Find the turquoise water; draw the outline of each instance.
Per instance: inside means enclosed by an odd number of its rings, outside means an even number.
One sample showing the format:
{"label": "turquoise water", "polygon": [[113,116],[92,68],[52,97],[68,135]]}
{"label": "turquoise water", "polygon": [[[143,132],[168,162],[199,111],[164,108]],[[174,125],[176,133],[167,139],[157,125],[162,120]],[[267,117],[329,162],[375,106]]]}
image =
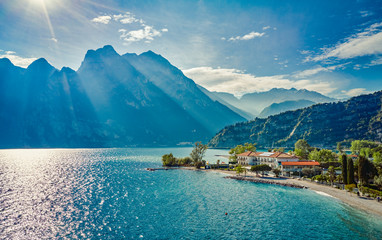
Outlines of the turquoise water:
{"label": "turquoise water", "polygon": [[[352,208],[333,198],[320,195],[308,190],[298,189],[224,179],[222,174],[210,172],[179,170],[149,172],[143,169],[150,167],[160,167],[162,154],[171,152],[176,156],[186,156],[191,152],[190,148],[176,149],[84,149],[28,150],[0,150],[0,239],[170,239],[369,239],[382,239],[382,219]],[[226,154],[226,151],[208,150],[206,159],[212,162],[216,161],[215,154]]]}

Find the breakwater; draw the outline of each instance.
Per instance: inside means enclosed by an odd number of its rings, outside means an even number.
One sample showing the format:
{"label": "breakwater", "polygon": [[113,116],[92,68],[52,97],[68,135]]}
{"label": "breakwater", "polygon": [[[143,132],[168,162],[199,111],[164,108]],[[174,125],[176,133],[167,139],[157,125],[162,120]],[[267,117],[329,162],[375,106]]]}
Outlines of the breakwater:
{"label": "breakwater", "polygon": [[283,183],[283,182],[266,179],[255,178],[251,177],[235,176],[226,176],[223,178],[233,179],[237,180],[253,182],[260,183],[272,184],[277,185],[290,187],[303,189],[308,187],[306,187],[301,185],[290,183]]}

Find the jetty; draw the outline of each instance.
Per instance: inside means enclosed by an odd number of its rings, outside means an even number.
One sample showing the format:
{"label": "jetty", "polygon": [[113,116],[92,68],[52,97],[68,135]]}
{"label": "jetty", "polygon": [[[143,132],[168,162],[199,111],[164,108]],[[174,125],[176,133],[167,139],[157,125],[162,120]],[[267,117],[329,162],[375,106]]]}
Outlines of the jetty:
{"label": "jetty", "polygon": [[173,170],[178,168],[145,168],[145,170],[150,171],[167,170]]}
{"label": "jetty", "polygon": [[223,178],[245,181],[253,182],[258,183],[272,184],[277,185],[291,187],[295,188],[306,189],[307,187],[300,185],[292,183],[285,183],[278,181],[257,178],[240,176],[226,176]]}

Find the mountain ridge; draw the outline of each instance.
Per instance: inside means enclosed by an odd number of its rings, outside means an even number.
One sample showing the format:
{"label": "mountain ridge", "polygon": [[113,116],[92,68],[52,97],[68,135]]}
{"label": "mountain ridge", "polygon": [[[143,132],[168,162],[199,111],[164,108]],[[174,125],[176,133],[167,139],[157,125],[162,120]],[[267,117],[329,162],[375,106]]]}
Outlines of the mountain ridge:
{"label": "mountain ridge", "polygon": [[[243,118],[226,107],[212,100],[199,90],[195,91],[196,85],[192,80],[185,77],[181,71],[160,55],[151,51],[141,54],[140,71],[135,66],[134,61],[116,52],[112,46],[108,45],[98,49],[87,51],[79,69],[75,71],[67,67],[58,70],[42,58],[36,60],[26,68],[15,67],[9,60],[0,60],[0,130],[3,134],[0,138],[0,148],[39,147],[114,147],[137,146],[174,146],[181,142],[207,141],[222,127],[231,123],[243,121]],[[155,78],[151,74],[152,68],[156,67]],[[160,81],[170,84],[160,87]],[[166,89],[167,85],[171,86],[171,91]]]}
{"label": "mountain ridge", "polygon": [[256,142],[261,147],[293,147],[295,142],[300,139],[306,139],[312,146],[319,147],[328,147],[335,148],[337,142],[348,140],[364,139],[376,141],[382,141],[382,129],[381,118],[382,114],[381,110],[382,106],[382,90],[371,94],[358,96],[342,102],[317,104],[306,108],[285,112],[265,118],[257,118],[252,121],[238,123],[223,128],[215,137],[210,140],[209,145],[213,147],[230,147],[247,142]]}

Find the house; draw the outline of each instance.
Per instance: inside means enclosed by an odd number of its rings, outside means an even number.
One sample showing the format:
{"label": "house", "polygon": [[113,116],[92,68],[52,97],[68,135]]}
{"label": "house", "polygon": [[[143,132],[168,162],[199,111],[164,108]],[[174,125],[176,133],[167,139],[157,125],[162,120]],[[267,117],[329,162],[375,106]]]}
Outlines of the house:
{"label": "house", "polygon": [[239,164],[244,165],[255,165],[266,164],[273,168],[275,168],[280,167],[282,162],[296,162],[300,159],[296,156],[285,153],[279,152],[257,152],[247,151],[247,152],[240,154],[237,155],[237,159]]}
{"label": "house", "polygon": [[300,175],[300,172],[301,174],[303,168],[312,168],[312,169],[316,166],[317,168],[320,164],[321,163],[314,161],[300,161],[296,162],[283,162],[281,163],[281,167],[282,175],[284,176],[288,176],[293,175],[297,173]]}

